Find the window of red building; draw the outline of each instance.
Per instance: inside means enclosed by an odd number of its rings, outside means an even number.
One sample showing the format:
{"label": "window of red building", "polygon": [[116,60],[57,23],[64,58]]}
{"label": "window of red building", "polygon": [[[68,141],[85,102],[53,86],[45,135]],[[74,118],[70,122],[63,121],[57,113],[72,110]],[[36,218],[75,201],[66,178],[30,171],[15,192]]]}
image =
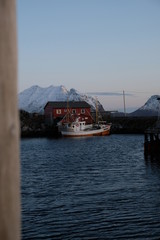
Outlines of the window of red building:
{"label": "window of red building", "polygon": [[56,114],[61,114],[61,109],[56,109]]}

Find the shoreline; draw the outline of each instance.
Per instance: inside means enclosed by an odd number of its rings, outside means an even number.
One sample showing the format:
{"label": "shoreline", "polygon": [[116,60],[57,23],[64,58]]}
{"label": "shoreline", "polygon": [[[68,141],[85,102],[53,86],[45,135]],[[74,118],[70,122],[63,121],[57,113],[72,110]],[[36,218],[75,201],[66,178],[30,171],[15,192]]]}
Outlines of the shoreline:
{"label": "shoreline", "polygon": [[[45,119],[44,115],[32,114],[30,114],[26,112],[20,112],[20,137],[23,138],[37,138],[44,137],[53,138],[57,138],[61,137],[61,135],[59,131],[58,133],[58,128],[55,123],[55,125],[49,126],[45,124]],[[108,117],[103,117],[104,120],[108,122],[112,123],[111,130],[111,134],[144,134],[147,129],[154,126],[157,121],[157,117],[114,117],[110,116]]]}

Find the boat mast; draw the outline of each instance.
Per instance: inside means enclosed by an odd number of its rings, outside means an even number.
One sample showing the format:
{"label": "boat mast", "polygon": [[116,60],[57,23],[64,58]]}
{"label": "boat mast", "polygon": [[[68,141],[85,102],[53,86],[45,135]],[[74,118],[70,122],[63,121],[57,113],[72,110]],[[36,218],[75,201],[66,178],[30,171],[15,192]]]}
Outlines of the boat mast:
{"label": "boat mast", "polygon": [[67,116],[66,114],[67,118],[68,119],[66,119],[68,124],[69,120],[69,101],[67,96]]}
{"label": "boat mast", "polygon": [[98,101],[96,96],[96,125],[98,122],[98,106],[97,101]]}

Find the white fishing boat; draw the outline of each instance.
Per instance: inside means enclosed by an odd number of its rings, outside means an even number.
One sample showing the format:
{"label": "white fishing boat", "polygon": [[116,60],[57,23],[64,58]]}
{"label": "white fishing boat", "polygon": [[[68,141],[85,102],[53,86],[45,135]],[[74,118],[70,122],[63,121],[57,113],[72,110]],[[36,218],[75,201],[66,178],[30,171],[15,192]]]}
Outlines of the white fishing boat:
{"label": "white fishing boat", "polygon": [[[67,137],[75,137],[94,136],[102,136],[109,135],[110,133],[111,125],[109,122],[108,124],[104,121],[98,121],[98,113],[97,100],[96,102],[96,123],[88,123],[86,118],[85,115],[81,114],[75,115],[77,114],[71,114],[70,110],[69,112],[69,108],[67,105],[67,113],[64,117],[58,124],[58,128],[61,133],[62,136]],[[91,115],[91,119],[94,120],[92,116]]]}
{"label": "white fishing boat", "polygon": [[75,137],[92,136],[102,136],[109,135],[110,133],[111,124],[107,124],[103,121],[104,122],[99,122],[96,124],[86,124],[86,122],[84,121],[80,121],[80,120],[78,117],[75,121],[63,124],[60,128],[60,133],[61,131],[62,136],[67,137]]}

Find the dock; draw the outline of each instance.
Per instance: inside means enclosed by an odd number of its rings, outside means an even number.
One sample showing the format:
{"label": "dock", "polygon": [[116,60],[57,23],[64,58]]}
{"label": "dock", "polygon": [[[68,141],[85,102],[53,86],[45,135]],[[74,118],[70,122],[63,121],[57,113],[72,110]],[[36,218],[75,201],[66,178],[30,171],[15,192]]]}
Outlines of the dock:
{"label": "dock", "polygon": [[151,128],[147,129],[144,134],[144,153],[147,155],[157,154],[160,153],[160,120],[158,120],[155,125]]}
{"label": "dock", "polygon": [[148,128],[145,132],[144,137],[144,151],[145,155],[151,155],[160,154],[160,97],[158,97],[157,100],[159,102],[158,113],[158,118],[156,122],[153,126],[153,127]]}

